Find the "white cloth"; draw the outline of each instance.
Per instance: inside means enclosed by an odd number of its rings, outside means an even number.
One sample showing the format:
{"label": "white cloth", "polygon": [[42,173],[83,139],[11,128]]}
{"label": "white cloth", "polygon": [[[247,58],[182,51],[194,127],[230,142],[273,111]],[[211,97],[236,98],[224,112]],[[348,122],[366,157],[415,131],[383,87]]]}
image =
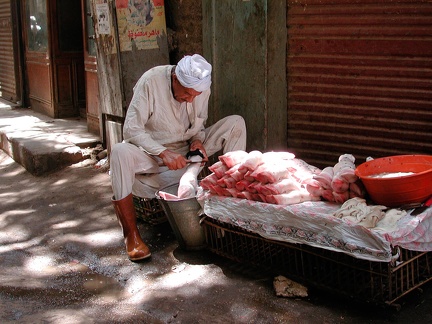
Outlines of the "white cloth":
{"label": "white cloth", "polygon": [[264,203],[243,199],[213,195],[204,192],[198,196],[198,201],[202,206],[205,215],[221,222],[237,226],[254,233],[258,234],[266,239],[297,244],[304,244],[315,247],[348,254],[357,258],[373,261],[389,262],[392,257],[390,242],[386,240],[384,233],[378,233],[358,224],[350,224],[332,215],[341,205],[323,201],[311,201],[290,205],[278,205]]}
{"label": "white cloth", "polygon": [[340,218],[348,222],[361,225],[367,228],[374,228],[378,222],[384,218],[385,214],[386,206],[376,205],[367,205],[366,200],[358,197],[356,197],[348,200],[343,203],[340,209],[333,213],[333,216]]}
{"label": "white cloth", "polygon": [[209,89],[211,85],[211,75],[212,67],[200,54],[195,54],[191,56],[186,56],[181,59],[178,63],[176,67],[175,72],[179,81],[181,85],[187,88],[191,88],[198,92],[202,92]]}

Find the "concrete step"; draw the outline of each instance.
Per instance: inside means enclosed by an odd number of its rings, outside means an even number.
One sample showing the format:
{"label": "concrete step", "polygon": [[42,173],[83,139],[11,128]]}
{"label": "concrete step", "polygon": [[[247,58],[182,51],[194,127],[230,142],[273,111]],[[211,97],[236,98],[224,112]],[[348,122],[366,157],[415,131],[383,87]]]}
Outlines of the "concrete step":
{"label": "concrete step", "polygon": [[54,119],[26,108],[15,108],[0,100],[0,148],[32,174],[38,176],[57,170],[61,168],[81,161],[89,157],[89,152],[88,148],[92,148],[101,142],[100,136],[91,133],[87,131],[87,124],[85,119],[81,118]]}

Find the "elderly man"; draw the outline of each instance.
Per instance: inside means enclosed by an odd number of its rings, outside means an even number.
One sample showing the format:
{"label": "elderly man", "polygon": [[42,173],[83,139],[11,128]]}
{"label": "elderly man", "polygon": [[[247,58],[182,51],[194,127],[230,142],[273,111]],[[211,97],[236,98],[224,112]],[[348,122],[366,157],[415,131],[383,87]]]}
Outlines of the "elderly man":
{"label": "elderly man", "polygon": [[126,115],[123,133],[124,141],[113,146],[110,155],[111,177],[114,196],[112,200],[125,239],[126,251],[130,260],[135,261],[148,258],[151,254],[149,247],[143,242],[136,225],[136,215],[133,203],[133,194],[146,198],[154,198],[156,191],[164,187],[178,183],[181,177],[185,172],[188,161],[185,156],[190,151],[200,151],[205,160],[220,150],[224,153],[231,151],[246,149],[246,131],[244,119],[237,115],[227,116],[206,129],[205,125],[208,115],[208,102],[210,94],[211,76],[212,66],[201,56],[196,54],[191,56],[186,56],[176,65],[157,66],[145,72],[134,87],[134,93]]}

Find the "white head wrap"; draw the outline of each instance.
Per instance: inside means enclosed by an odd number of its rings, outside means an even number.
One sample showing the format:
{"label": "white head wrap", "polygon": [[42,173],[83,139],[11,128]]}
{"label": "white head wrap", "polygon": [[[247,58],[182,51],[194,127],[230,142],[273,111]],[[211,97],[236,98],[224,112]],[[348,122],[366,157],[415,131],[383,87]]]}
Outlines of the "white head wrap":
{"label": "white head wrap", "polygon": [[175,70],[176,75],[181,85],[187,88],[191,88],[196,91],[201,92],[206,90],[210,88],[211,84],[211,75],[212,67],[200,54],[195,54],[191,56],[186,56],[181,59],[178,63]]}

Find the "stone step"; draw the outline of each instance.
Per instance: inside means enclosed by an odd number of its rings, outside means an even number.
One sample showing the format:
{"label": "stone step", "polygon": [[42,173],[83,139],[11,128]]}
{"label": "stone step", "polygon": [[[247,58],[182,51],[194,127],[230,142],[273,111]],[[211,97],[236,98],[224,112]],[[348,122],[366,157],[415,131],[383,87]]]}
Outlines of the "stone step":
{"label": "stone step", "polygon": [[81,161],[89,157],[89,149],[94,147],[101,142],[100,136],[88,132],[86,120],[83,118],[54,119],[26,108],[14,108],[5,103],[0,100],[0,148],[32,174],[38,176],[57,170],[61,168]]}

